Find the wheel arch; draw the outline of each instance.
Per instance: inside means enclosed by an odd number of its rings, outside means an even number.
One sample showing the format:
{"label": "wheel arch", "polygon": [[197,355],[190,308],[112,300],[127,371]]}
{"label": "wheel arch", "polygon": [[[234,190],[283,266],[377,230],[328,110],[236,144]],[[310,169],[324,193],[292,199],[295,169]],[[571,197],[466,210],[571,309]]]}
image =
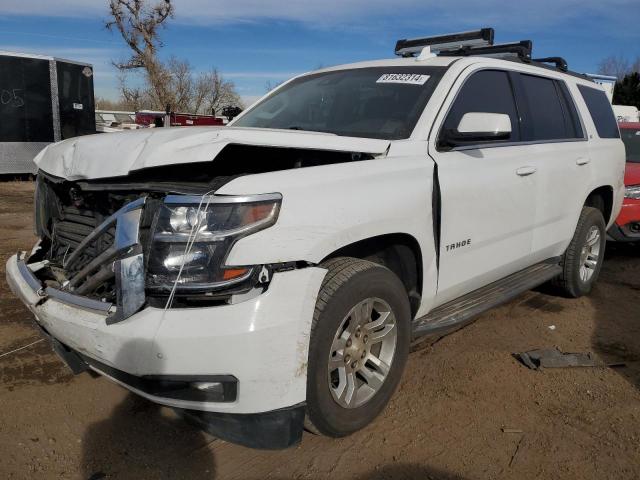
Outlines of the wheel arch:
{"label": "wheel arch", "polygon": [[410,303],[412,316],[415,316],[420,306],[423,286],[423,259],[421,247],[417,239],[412,235],[405,233],[388,233],[366,238],[341,247],[327,255],[322,261],[337,257],[352,257],[367,260],[384,266],[388,268],[399,277],[405,287]]}
{"label": "wheel arch", "polygon": [[609,224],[612,216],[614,199],[614,188],[608,185],[603,185],[592,190],[587,196],[584,203],[584,206],[596,208],[596,209],[600,210],[605,220],[605,225]]}

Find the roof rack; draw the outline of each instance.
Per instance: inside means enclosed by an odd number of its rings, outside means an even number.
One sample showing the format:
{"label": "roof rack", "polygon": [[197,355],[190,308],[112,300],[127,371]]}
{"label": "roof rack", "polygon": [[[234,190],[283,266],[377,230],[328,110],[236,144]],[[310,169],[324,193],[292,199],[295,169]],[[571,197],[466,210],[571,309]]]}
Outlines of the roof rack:
{"label": "roof rack", "polygon": [[525,61],[531,61],[532,43],[529,39],[515,43],[508,43],[477,47],[465,47],[455,50],[442,51],[438,53],[441,56],[494,56],[499,57],[511,55],[515,55]]}
{"label": "roof rack", "polygon": [[[538,67],[553,68],[559,71],[574,74],[568,70],[568,65],[565,59],[561,57],[548,57],[532,59],[532,53],[533,45],[531,40],[525,40],[518,42],[499,44],[494,44],[494,28],[483,28],[479,30],[428,37],[398,40],[395,47],[395,54],[405,57],[412,57],[418,55],[426,57],[435,55],[442,56],[485,56],[517,60],[527,63],[533,62],[539,63]],[[552,67],[544,64],[554,64]]]}
{"label": "roof rack", "polygon": [[565,59],[561,57],[545,57],[543,58],[532,59],[533,62],[544,63],[551,63],[555,64],[556,68],[561,71],[566,73],[568,70],[568,65]]}
{"label": "roof rack", "polygon": [[469,31],[429,37],[398,40],[395,47],[395,54],[404,57],[410,57],[420,53],[426,47],[430,47],[431,52],[441,52],[449,50],[457,50],[464,47],[493,45],[494,33],[494,28],[483,28],[476,31]]}

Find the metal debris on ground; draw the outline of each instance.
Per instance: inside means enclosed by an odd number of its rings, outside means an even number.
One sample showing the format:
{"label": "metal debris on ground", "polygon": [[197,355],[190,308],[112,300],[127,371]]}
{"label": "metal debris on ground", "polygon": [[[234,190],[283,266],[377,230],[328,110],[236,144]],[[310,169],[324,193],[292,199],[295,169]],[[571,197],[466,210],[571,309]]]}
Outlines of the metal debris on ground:
{"label": "metal debris on ground", "polygon": [[588,367],[594,367],[621,366],[621,364],[608,364],[595,358],[591,352],[587,353],[565,353],[556,348],[550,348],[546,349],[539,349],[521,353],[517,353],[512,355],[524,365],[531,369],[536,370],[544,368]]}

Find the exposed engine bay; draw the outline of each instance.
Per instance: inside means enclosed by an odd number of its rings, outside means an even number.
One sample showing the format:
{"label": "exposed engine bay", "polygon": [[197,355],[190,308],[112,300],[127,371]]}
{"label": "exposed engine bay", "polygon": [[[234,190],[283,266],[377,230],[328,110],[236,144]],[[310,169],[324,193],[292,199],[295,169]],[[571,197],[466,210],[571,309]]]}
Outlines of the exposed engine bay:
{"label": "exposed engine bay", "polygon": [[[218,224],[224,219],[227,230],[243,229],[248,214],[256,225],[276,220],[279,202],[256,199],[246,207],[208,206],[208,212],[201,211],[197,203],[234,178],[244,175],[369,159],[371,155],[354,153],[235,145],[230,145],[212,162],[153,168],[134,172],[129,176],[109,179],[70,181],[39,173],[35,199],[35,229],[42,242],[28,261],[44,263],[36,274],[45,286],[104,303],[119,304],[132,313],[146,303],[157,307],[214,304],[230,301],[233,295],[244,294],[253,289],[265,289],[274,266],[249,266],[245,268],[225,269],[224,261],[237,236],[221,239],[214,245],[206,242],[190,242],[188,221],[193,217],[214,219]],[[169,196],[177,203],[182,197],[196,203],[167,205]],[[156,240],[162,240],[160,233],[166,233],[175,243],[154,242],[154,231]],[[175,232],[163,232],[163,221],[167,229],[178,228]],[[178,225],[181,221],[186,227],[181,232]],[[210,274],[214,270],[220,270],[220,275]],[[278,266],[274,268],[294,268],[290,266]],[[130,271],[130,278],[126,278],[125,271]],[[131,290],[138,291],[132,297]]]}

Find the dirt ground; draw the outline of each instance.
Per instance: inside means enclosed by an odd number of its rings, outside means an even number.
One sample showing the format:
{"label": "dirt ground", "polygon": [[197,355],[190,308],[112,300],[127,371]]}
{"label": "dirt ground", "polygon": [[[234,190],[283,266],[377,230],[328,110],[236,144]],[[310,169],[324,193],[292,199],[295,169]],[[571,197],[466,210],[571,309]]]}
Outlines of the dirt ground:
{"label": "dirt ground", "polygon": [[[149,479],[157,478],[276,479],[516,479],[640,479],[640,247],[609,245],[602,275],[592,295],[575,301],[532,291],[504,306],[486,314],[470,326],[431,345],[423,345],[411,354],[400,388],[387,409],[375,423],[351,437],[336,440],[305,434],[301,445],[285,451],[255,451],[221,441],[180,422],[172,412],[137,397],[104,378],[84,374],[73,376],[43,341],[7,355],[10,351],[39,340],[28,311],[11,295],[5,282],[0,279],[0,478]],[[31,211],[32,184],[28,182],[0,183],[0,269],[4,280],[4,263],[16,250],[30,248],[33,241]],[[584,368],[532,371],[517,363],[511,353],[552,346],[571,352],[592,352],[609,363],[625,363],[620,368]],[[503,426],[523,433],[503,433]]]}

